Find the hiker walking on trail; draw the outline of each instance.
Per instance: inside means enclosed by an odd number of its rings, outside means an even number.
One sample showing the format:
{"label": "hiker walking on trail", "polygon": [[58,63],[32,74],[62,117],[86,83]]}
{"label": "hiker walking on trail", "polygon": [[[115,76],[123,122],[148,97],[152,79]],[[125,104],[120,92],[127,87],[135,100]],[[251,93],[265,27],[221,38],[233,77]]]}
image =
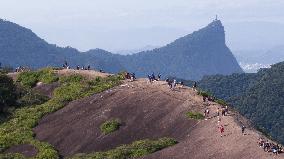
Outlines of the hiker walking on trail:
{"label": "hiker walking on trail", "polygon": [[243,135],[245,135],[245,128],[246,128],[243,124],[241,128],[242,134]]}
{"label": "hiker walking on trail", "polygon": [[222,138],[224,132],[224,128],[222,124],[220,127],[219,125],[219,130]]}

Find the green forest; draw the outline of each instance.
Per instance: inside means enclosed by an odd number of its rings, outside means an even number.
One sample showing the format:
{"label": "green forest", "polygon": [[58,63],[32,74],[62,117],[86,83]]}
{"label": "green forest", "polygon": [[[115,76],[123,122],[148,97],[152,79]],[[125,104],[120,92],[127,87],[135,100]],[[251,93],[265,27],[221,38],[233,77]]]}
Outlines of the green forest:
{"label": "green forest", "polygon": [[284,62],[282,62],[271,66],[271,68],[263,69],[259,70],[258,73],[242,74],[235,74],[227,76],[220,75],[210,76],[205,77],[197,83],[201,89],[211,93],[218,98],[226,100],[229,104],[254,123],[257,129],[276,140],[281,142],[283,145],[284,141],[284,95]]}

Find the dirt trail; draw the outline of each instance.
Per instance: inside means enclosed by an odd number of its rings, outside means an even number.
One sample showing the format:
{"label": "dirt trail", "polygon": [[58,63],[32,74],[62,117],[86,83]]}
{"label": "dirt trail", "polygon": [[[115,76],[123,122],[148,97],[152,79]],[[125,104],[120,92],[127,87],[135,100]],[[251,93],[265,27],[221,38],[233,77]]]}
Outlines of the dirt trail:
{"label": "dirt trail", "polygon": [[[217,118],[199,121],[187,119],[185,115],[186,111],[196,111],[203,112],[206,106],[203,103],[202,98],[188,87],[174,91],[170,90],[165,82],[155,82],[151,84],[144,79],[141,79],[135,82],[127,82],[122,85],[93,96],[72,102],[62,109],[54,113],[44,117],[34,129],[37,139],[51,143],[59,152],[62,156],[69,156],[78,153],[88,153],[98,151],[103,151],[114,148],[122,144],[127,144],[136,140],[149,138],[152,139],[163,137],[172,137],[178,140],[179,144],[143,158],[164,159],[168,158],[187,159],[215,158],[222,159],[234,158],[263,159],[272,158],[272,154],[263,152],[261,148],[258,147],[257,142],[260,136],[255,130],[247,130],[247,135],[242,136],[240,128],[235,119],[235,115],[231,112],[231,116],[222,117],[221,123],[225,126],[225,136],[221,138],[217,126]],[[114,118],[120,119],[123,125],[118,131],[108,135],[102,135],[99,128],[104,121]],[[219,105],[212,103],[209,107],[211,113],[215,112]],[[283,158],[283,155],[275,157],[276,158]]]}

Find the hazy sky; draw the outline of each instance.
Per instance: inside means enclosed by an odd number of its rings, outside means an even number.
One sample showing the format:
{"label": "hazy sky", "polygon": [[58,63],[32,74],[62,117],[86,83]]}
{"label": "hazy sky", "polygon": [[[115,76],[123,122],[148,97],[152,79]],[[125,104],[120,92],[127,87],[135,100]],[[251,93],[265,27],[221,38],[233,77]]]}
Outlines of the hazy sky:
{"label": "hazy sky", "polygon": [[[52,43],[62,46],[71,46],[82,50],[86,50],[94,48],[101,48],[112,51],[127,49],[133,49],[142,47],[149,45],[161,46],[206,25],[211,22],[217,13],[225,26],[227,34],[227,42],[234,50],[241,49],[250,49],[250,46],[262,46],[260,36],[264,40],[268,38],[267,46],[262,47],[270,47],[273,45],[280,45],[284,36],[284,17],[284,0],[70,0],[0,0],[0,18],[14,22],[31,29],[42,38]],[[259,29],[254,27],[259,25],[263,26]],[[275,26],[279,32],[275,33]],[[263,30],[268,32],[263,35]],[[273,37],[265,37],[270,35],[273,34]],[[245,39],[251,39],[244,42]]]}

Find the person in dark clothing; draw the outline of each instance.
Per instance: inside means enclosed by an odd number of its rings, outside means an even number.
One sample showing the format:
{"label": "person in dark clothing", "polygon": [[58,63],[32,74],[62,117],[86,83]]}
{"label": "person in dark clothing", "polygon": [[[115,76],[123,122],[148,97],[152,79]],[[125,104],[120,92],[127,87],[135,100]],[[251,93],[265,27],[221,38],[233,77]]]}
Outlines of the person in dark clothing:
{"label": "person in dark clothing", "polygon": [[78,70],[80,70],[80,66],[78,64],[76,68]]}
{"label": "person in dark clothing", "polygon": [[90,70],[90,65],[88,65],[87,70]]}
{"label": "person in dark clothing", "polygon": [[241,128],[242,134],[243,135],[245,135],[245,128],[246,128],[243,124]]}
{"label": "person in dark clothing", "polygon": [[168,85],[170,88],[171,90],[172,88],[172,81],[168,78],[167,77],[166,81]]}
{"label": "person in dark clothing", "polygon": [[132,73],[131,76],[131,81],[137,80],[136,79],[135,73]]}
{"label": "person in dark clothing", "polygon": [[206,98],[207,97],[203,96],[203,102],[206,102]]}
{"label": "person in dark clothing", "polygon": [[158,80],[157,78],[158,82],[161,78],[161,74],[159,72],[158,76]]}
{"label": "person in dark clothing", "polygon": [[151,76],[152,80],[152,81],[156,80],[155,74],[153,72]]}

